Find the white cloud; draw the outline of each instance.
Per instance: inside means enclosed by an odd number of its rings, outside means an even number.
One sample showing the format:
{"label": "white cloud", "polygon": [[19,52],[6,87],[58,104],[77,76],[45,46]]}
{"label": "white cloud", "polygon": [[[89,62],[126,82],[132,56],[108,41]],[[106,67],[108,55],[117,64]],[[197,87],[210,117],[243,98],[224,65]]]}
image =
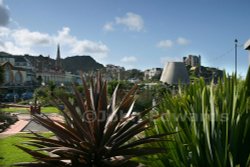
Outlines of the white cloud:
{"label": "white cloud", "polygon": [[[97,42],[85,39],[80,39],[70,34],[70,27],[64,27],[58,31],[56,35],[53,35],[36,31],[31,31],[27,29],[11,29],[0,27],[0,50],[3,51],[14,54],[24,54],[28,53],[32,54],[36,53],[40,54],[39,50],[40,52],[45,46],[47,49],[54,50],[55,45],[59,43],[63,48],[64,54],[63,52],[62,57],[66,56],[79,55],[89,55],[93,57],[98,60],[102,59],[108,55],[109,49],[105,44],[100,41]],[[45,54],[50,54],[49,52]]]}
{"label": "white cloud", "polygon": [[109,50],[107,46],[101,42],[95,42],[87,40],[83,40],[81,41],[77,41],[71,50],[73,54],[83,54],[92,55],[97,59],[101,59],[106,57]]}
{"label": "white cloud", "polygon": [[182,37],[178,37],[180,38],[177,38],[176,42],[178,43],[176,44],[183,45],[187,45],[191,42],[189,40]]}
{"label": "white cloud", "polygon": [[70,34],[70,28],[64,26],[62,30],[58,31],[58,34],[54,39],[56,43],[61,43],[59,44],[67,46],[70,48],[69,53],[69,54],[86,55],[90,55],[97,59],[101,59],[106,57],[109,51],[109,48],[104,44],[100,41],[98,42],[87,40],[86,39],[80,40]]}
{"label": "white cloud", "polygon": [[142,30],[143,30],[144,24],[144,22],[141,16],[137,14],[129,12],[123,17],[117,17],[115,18],[116,24],[118,24],[125,25],[129,30],[134,31],[138,31],[138,32]]}
{"label": "white cloud", "polygon": [[30,53],[28,54],[32,54],[36,53],[29,48],[27,47],[21,47],[10,41],[6,41],[8,42],[4,42],[0,43],[0,50],[3,51],[7,52],[8,53],[15,54],[19,55],[17,54],[25,54]]}
{"label": "white cloud", "polygon": [[10,34],[11,30],[8,28],[4,27],[0,27],[0,37],[6,37]]}
{"label": "white cloud", "polygon": [[12,35],[16,43],[17,43],[22,46],[29,46],[38,45],[51,44],[51,38],[48,34],[44,33],[36,32],[37,31],[31,32],[30,30],[26,29],[18,29],[17,31],[16,29]]}
{"label": "white cloud", "polygon": [[115,23],[110,22],[108,23],[107,23],[103,26],[103,30],[106,31],[114,31],[114,26],[113,28],[114,24]]}
{"label": "white cloud", "polygon": [[121,17],[116,17],[114,20],[114,21],[106,23],[103,27],[103,30],[106,31],[112,31],[114,30],[114,26],[122,25],[126,27],[129,31],[135,31],[139,32],[143,30],[144,28],[144,22],[143,18],[139,15],[131,12],[127,12],[125,16]]}
{"label": "white cloud", "polygon": [[157,47],[162,48],[171,48],[173,46],[173,42],[170,40],[164,40],[160,41],[157,45]]}
{"label": "white cloud", "polygon": [[121,61],[121,62],[128,63],[133,63],[137,61],[137,58],[134,56],[126,56],[122,58]]}
{"label": "white cloud", "polygon": [[71,31],[69,27],[63,27],[62,30],[59,30],[57,36],[54,37],[55,42],[58,43],[68,45],[72,45],[76,43],[77,41],[76,37],[75,37],[70,34],[70,30]]}
{"label": "white cloud", "polygon": [[168,39],[159,41],[157,44],[157,47],[161,48],[165,48],[166,49],[171,48],[175,45],[177,45],[184,46],[189,44],[191,42],[187,39],[182,37],[180,37],[176,39],[176,42],[173,41]]}

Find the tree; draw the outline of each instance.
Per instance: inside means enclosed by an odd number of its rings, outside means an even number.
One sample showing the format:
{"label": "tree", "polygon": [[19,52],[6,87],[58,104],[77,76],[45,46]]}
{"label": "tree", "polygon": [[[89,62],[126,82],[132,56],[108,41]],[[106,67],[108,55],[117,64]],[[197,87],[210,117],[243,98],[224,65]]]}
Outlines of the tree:
{"label": "tree", "polygon": [[127,72],[127,78],[126,79],[136,78],[137,79],[143,80],[144,74],[143,72],[137,69],[133,69],[125,71]]}

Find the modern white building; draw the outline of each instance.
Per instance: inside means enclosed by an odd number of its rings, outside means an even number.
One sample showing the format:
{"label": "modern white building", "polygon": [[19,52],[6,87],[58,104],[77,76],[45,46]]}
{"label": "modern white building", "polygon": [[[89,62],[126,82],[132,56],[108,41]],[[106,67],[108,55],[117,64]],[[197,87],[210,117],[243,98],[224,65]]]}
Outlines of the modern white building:
{"label": "modern white building", "polygon": [[246,50],[250,50],[250,38],[244,45],[244,49]]}
{"label": "modern white building", "polygon": [[250,63],[250,38],[244,45],[244,49],[249,51],[249,57],[248,55],[249,59],[249,65]]}
{"label": "modern white building", "polygon": [[189,77],[188,72],[184,63],[182,62],[168,62],[165,66],[162,73],[160,80],[161,81],[170,85],[178,85],[179,83],[184,84],[189,84],[190,82],[190,81]]}

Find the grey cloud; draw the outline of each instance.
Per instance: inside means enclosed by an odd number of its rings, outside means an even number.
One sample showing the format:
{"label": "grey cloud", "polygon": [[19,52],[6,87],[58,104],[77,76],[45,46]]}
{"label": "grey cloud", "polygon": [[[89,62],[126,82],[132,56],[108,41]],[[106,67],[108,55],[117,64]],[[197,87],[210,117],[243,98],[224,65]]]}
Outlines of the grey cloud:
{"label": "grey cloud", "polygon": [[9,10],[2,4],[0,4],[0,26],[5,26],[9,23],[10,19],[10,17]]}

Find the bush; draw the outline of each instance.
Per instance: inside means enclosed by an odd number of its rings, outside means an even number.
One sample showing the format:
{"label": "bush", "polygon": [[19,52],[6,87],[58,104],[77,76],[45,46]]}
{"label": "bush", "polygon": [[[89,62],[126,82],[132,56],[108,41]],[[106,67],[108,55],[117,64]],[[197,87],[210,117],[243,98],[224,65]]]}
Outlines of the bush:
{"label": "bush", "polygon": [[8,113],[2,112],[0,110],[0,132],[4,131],[4,130],[10,126],[10,125],[15,123],[18,119],[16,115],[12,115]]}
{"label": "bush", "polygon": [[176,95],[167,94],[164,98],[163,102],[158,109],[158,112],[165,115],[161,120],[155,122],[155,131],[148,134],[167,133],[165,132],[180,131],[173,138],[174,142],[170,143],[168,142],[160,146],[167,148],[171,148],[169,154],[161,155],[157,155],[158,161],[152,161],[147,165],[158,166],[173,166],[184,167],[188,166],[199,167],[223,167],[234,166],[249,167],[250,163],[250,110],[247,104],[248,104],[250,100],[247,96],[246,89],[247,89],[244,85],[236,83],[236,79],[234,78],[224,76],[224,79],[216,85],[212,84],[208,86],[205,84],[204,80],[201,79],[181,91]]}

